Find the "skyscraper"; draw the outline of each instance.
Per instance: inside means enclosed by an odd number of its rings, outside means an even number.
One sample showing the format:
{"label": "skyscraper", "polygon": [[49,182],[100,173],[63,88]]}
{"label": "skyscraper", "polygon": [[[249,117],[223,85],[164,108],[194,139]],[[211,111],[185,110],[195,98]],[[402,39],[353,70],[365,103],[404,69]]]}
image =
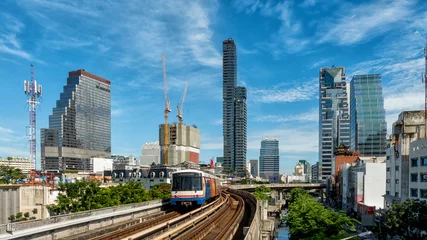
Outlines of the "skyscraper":
{"label": "skyscraper", "polygon": [[246,162],[247,140],[247,120],[246,97],[246,88],[239,86],[236,88],[235,109],[235,139],[234,147],[235,161],[235,169],[240,176],[246,175]]}
{"label": "skyscraper", "polygon": [[332,161],[335,149],[341,143],[349,147],[350,143],[350,118],[348,108],[348,101],[345,78],[346,80],[344,67],[334,67],[332,68],[324,68],[320,69],[319,78],[319,94],[320,92],[319,102],[319,168],[317,172],[319,179],[325,180],[329,176],[332,174]]}
{"label": "skyscraper", "polygon": [[233,40],[231,38],[223,41],[223,145],[224,143],[223,151],[224,163],[223,165],[225,170],[235,169],[234,140],[234,133],[235,109],[234,105],[235,95],[235,91],[237,84],[237,59],[236,46]]}
{"label": "skyscraper", "polygon": [[385,156],[386,152],[386,141],[387,127],[385,119],[384,99],[382,93],[381,74],[366,74],[364,75],[354,75],[350,84],[350,108],[351,130],[351,141],[350,150],[360,150],[360,156],[377,156],[375,157]]}
{"label": "skyscraper", "polygon": [[247,149],[246,128],[246,118],[247,114],[246,101],[246,88],[237,86],[237,61],[236,46],[233,39],[230,38],[223,41],[223,123],[224,165],[224,170],[228,171],[232,170],[236,171],[238,175],[243,176],[246,174],[246,153]]}
{"label": "skyscraper", "polygon": [[277,138],[269,137],[270,138],[263,139],[261,142],[260,156],[259,163],[259,169],[260,177],[265,179],[269,179],[272,177],[279,177],[279,142]]}
{"label": "skyscraper", "polygon": [[89,158],[96,157],[110,158],[111,154],[111,111],[110,88],[110,81],[80,69],[80,70],[69,72],[67,82],[53,111],[53,114],[49,116],[49,128],[45,129],[41,129],[41,153],[42,169],[47,171],[70,170],[92,170]]}

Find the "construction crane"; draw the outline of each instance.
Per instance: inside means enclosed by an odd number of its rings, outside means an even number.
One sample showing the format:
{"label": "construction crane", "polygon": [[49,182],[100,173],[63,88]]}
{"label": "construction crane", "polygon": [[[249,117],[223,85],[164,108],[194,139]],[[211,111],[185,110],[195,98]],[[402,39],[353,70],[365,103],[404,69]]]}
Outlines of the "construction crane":
{"label": "construction crane", "polygon": [[167,88],[166,73],[166,69],[165,56],[163,52],[162,55],[162,60],[163,72],[164,92],[165,107],[164,114],[165,121],[164,126],[164,152],[163,150],[164,164],[168,166],[168,156],[169,138],[168,116],[169,112],[171,112],[170,107],[170,101],[167,97]]}
{"label": "construction crane", "polygon": [[188,86],[188,81],[187,81],[185,86],[183,96],[181,100],[181,108],[178,103],[177,108],[178,114],[176,115],[179,120],[179,124],[183,124],[182,110],[183,110],[185,100]]}

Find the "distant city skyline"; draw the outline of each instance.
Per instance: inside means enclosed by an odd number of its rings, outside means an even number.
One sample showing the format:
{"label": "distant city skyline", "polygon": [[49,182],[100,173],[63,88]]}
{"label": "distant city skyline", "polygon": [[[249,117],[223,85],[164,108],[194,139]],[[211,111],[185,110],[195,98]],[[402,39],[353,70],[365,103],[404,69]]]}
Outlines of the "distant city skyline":
{"label": "distant city skyline", "polygon": [[37,163],[40,168],[40,128],[48,126],[49,116],[57,101],[69,71],[83,68],[111,81],[111,147],[114,154],[140,156],[142,143],[158,141],[158,125],[164,122],[163,112],[164,108],[161,55],[165,52],[167,64],[168,96],[171,100],[170,122],[176,121],[176,108],[187,80],[189,84],[183,115],[186,125],[195,124],[201,132],[200,161],[208,163],[211,156],[223,156],[222,105],[222,40],[232,38],[238,43],[237,53],[239,60],[237,75],[237,85],[247,88],[247,160],[259,158],[259,141],[267,136],[276,136],[280,141],[280,172],[292,173],[296,160],[306,159],[313,164],[318,160],[319,143],[318,122],[318,76],[320,68],[330,68],[334,65],[345,67],[347,85],[354,75],[378,73],[382,78],[385,114],[389,133],[393,122],[402,110],[424,110],[424,87],[419,77],[424,70],[423,50],[427,33],[425,26],[427,3],[423,1],[294,1],[292,5],[282,1],[271,1],[268,5],[262,1],[170,1],[166,3],[157,1],[94,1],[89,4],[83,0],[57,2],[45,1],[0,1],[0,22],[4,23],[0,31],[0,61],[1,87],[4,91],[0,95],[0,156],[29,157],[27,132],[28,118],[22,82],[30,79],[30,64],[34,64],[36,81],[43,84],[43,100],[37,109]]}

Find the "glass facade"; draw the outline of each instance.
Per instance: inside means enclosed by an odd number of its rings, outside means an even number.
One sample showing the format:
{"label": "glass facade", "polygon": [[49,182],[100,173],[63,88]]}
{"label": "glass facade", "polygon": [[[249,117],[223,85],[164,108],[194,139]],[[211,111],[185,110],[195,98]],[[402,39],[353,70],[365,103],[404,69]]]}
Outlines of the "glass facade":
{"label": "glass facade", "polygon": [[262,139],[261,144],[259,164],[259,169],[260,177],[266,179],[270,179],[270,178],[275,176],[279,176],[279,143],[278,139],[274,138],[267,138],[263,140]]}
{"label": "glass facade", "polygon": [[344,67],[335,67],[333,68],[324,68],[320,69],[319,78],[319,91],[320,95],[319,100],[319,161],[318,178],[325,180],[328,176],[332,175],[333,159],[335,147],[342,143],[348,147],[350,144],[350,121],[348,101],[345,71]]}
{"label": "glass facade", "polygon": [[247,125],[247,116],[246,99],[247,95],[245,87],[237,86],[237,59],[236,46],[233,39],[230,38],[223,41],[223,152],[224,162],[223,164],[224,170],[234,170],[240,176],[246,175],[246,162],[247,140],[246,123]]}
{"label": "glass facade", "polygon": [[233,39],[223,40],[223,149],[224,165],[223,163],[224,170],[228,170],[232,169],[235,170],[235,161],[234,142],[235,112],[234,101],[236,96],[235,92],[237,84],[237,59],[236,46]]}
{"label": "glass facade", "polygon": [[385,119],[384,99],[382,93],[381,74],[368,74],[364,75],[354,75],[350,83],[350,107],[351,111],[350,115],[351,121],[351,141],[350,150],[359,150],[361,156],[374,156],[378,157],[386,155],[386,141],[387,127]]}
{"label": "glass facade", "polygon": [[[110,157],[111,153],[111,111],[110,88],[110,82],[104,79],[83,70],[77,70],[70,73],[59,99],[56,103],[56,107],[53,110],[53,114],[49,116],[49,129],[41,129],[42,164],[42,168],[46,170],[62,170],[66,169],[85,170],[91,170],[90,161],[90,157]],[[48,147],[55,147],[59,150],[56,151]]]}

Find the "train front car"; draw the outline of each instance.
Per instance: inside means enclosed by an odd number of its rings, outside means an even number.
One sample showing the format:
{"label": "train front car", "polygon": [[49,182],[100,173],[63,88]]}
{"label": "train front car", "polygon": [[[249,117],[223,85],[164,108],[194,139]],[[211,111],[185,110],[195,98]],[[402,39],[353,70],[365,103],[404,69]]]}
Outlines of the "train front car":
{"label": "train front car", "polygon": [[207,201],[211,200],[220,195],[220,187],[219,178],[213,175],[197,170],[185,170],[173,173],[172,178],[171,205],[183,205],[187,206],[202,205]]}
{"label": "train front car", "polygon": [[203,174],[201,171],[191,170],[184,170],[177,172],[173,173],[172,178],[171,201],[171,205],[177,205],[177,204],[189,206],[192,205],[200,205],[204,204],[206,198],[205,193],[203,186],[204,185],[203,178]]}

